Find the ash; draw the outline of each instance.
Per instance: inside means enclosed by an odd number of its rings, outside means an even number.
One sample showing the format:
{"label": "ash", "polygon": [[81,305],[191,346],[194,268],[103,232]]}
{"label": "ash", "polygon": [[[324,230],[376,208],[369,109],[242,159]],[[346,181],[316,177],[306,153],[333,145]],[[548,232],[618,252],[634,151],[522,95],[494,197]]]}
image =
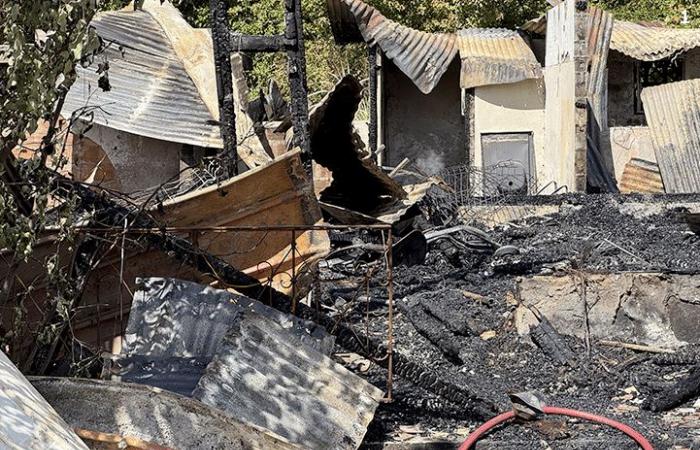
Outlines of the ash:
{"label": "ash", "polygon": [[[518,247],[519,253],[496,258],[493,253],[459,248],[447,241],[431,243],[424,265],[394,268],[395,306],[394,334],[396,350],[434,369],[446,379],[469,388],[504,411],[510,408],[508,392],[536,391],[544,395],[548,405],[573,408],[610,417],[636,428],[658,448],[697,444],[698,412],[694,412],[695,424],[674,420],[672,413],[654,413],[642,407],[644,400],[670,386],[689,372],[699,352],[693,345],[681,351],[688,357],[670,365],[662,356],[602,346],[594,341],[589,350],[581,339],[562,336],[575,355],[567,364],[557,363],[535,346],[528,336],[518,336],[513,321],[517,302],[514,295],[517,278],[573,270],[603,273],[633,271],[700,274],[700,237],[690,231],[684,220],[686,204],[700,201],[700,196],[570,196],[516,199],[509,204],[558,204],[560,212],[488,228],[477,221],[471,224],[485,230],[496,244]],[[392,403],[381,405],[364,441],[367,448],[373,448],[371,443],[422,438],[458,442],[483,421],[395,376]],[[367,328],[373,337],[386,338],[388,303],[384,269],[377,269],[367,283],[366,268],[356,262],[355,266],[322,270],[322,297],[326,307]],[[550,417],[541,421],[503,426],[485,440],[482,448],[536,448],[636,448],[633,442],[614,430],[579,421]],[[386,373],[372,364],[365,374],[379,388],[386,388]],[[682,410],[689,414],[692,401]],[[425,229],[435,226],[426,222]]]}

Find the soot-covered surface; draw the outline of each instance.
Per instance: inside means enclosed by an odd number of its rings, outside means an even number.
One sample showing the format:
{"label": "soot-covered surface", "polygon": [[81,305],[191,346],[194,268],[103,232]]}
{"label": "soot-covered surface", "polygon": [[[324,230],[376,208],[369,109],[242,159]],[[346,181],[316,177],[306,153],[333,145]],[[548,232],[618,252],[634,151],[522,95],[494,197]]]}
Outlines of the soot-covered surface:
{"label": "soot-covered surface", "polygon": [[[671,448],[675,445],[690,445],[699,434],[700,414],[692,409],[692,401],[680,412],[655,414],[642,408],[642,402],[687,374],[692,365],[670,364],[663,357],[602,346],[594,341],[589,351],[582,340],[565,337],[576,358],[563,366],[551,360],[526,337],[519,337],[512,322],[517,303],[515,288],[517,277],[571,270],[595,272],[648,271],[700,273],[700,237],[690,232],[683,219],[683,209],[663,206],[679,199],[655,199],[653,208],[639,208],[636,204],[645,199],[604,196],[562,196],[555,200],[564,205],[560,213],[496,227],[488,233],[498,244],[519,246],[520,254],[496,259],[489,254],[458,250],[442,243],[432,245],[425,265],[395,268],[394,276],[396,311],[394,327],[397,350],[430,367],[456,383],[467,386],[484,398],[495,402],[503,411],[509,408],[507,393],[534,390],[544,394],[549,405],[569,407],[596,413],[625,422],[644,434],[658,448]],[[469,411],[457,410],[447,402],[396,378],[394,385],[394,402],[380,407],[364,441],[368,443],[424,437],[459,440],[481,423],[470,418]],[[636,448],[618,432],[603,427],[556,418],[531,424],[502,427],[489,438],[502,448],[578,448],[590,448],[604,442],[603,448]],[[377,337],[386,336],[386,304],[385,273],[376,270],[367,297],[362,270],[348,272],[337,269],[323,271],[323,295],[328,306],[342,311],[359,324],[369,317],[369,333]],[[372,382],[384,389],[387,373],[373,367],[366,374]],[[689,347],[688,355],[697,351]]]}

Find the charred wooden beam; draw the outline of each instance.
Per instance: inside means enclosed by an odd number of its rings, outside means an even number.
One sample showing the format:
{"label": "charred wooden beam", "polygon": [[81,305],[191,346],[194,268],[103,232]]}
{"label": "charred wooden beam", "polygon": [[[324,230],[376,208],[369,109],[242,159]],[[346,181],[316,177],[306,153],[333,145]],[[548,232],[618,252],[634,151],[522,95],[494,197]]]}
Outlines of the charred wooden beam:
{"label": "charred wooden beam", "polygon": [[269,52],[273,53],[295,48],[296,42],[288,39],[283,35],[270,36],[254,35],[247,35],[232,33],[230,34],[229,49],[230,52]]}
{"label": "charred wooden beam", "polygon": [[232,70],[229,47],[230,33],[228,25],[227,3],[222,0],[210,0],[211,16],[211,24],[218,100],[220,129],[223,142],[223,149],[222,156],[230,161],[229,166],[230,175],[238,175],[238,161],[236,127],[236,118],[232,77]]}
{"label": "charred wooden beam", "polygon": [[309,126],[308,93],[306,70],[306,62],[303,35],[301,0],[285,0],[285,39],[296,43],[295,47],[287,49],[288,65],[288,73],[291,95],[292,120],[294,131],[294,144],[302,150],[307,168],[307,172],[311,174],[311,150]]}
{"label": "charred wooden beam", "polygon": [[573,359],[575,355],[563,337],[556,331],[547,318],[534,308],[530,308],[540,322],[537,326],[531,329],[530,336],[532,340],[542,351],[545,355],[559,364],[564,365]]}
{"label": "charred wooden beam", "polygon": [[687,377],[682,379],[672,386],[653,397],[648,398],[644,405],[645,408],[655,412],[667,411],[681,405],[686,402],[700,396],[700,365],[697,365],[690,373]]}

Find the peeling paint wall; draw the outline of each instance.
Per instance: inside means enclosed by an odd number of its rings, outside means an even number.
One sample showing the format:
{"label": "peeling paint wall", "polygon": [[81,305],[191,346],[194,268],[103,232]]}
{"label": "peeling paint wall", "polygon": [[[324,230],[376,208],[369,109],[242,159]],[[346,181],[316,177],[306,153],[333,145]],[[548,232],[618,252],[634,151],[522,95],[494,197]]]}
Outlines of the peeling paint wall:
{"label": "peeling paint wall", "polygon": [[535,165],[534,169],[538,181],[546,183],[552,178],[551,174],[557,167],[551,167],[550,160],[545,153],[544,119],[545,97],[544,79],[538,80],[527,80],[512,84],[480,87],[475,89],[474,106],[475,110],[474,125],[475,134],[474,139],[474,158],[471,165],[481,169],[483,165],[482,142],[482,135],[492,133],[531,133]]}
{"label": "peeling paint wall", "polygon": [[610,130],[613,159],[616,179],[620,181],[626,165],[632,158],[636,158],[651,162],[656,162],[656,158],[652,144],[650,131],[648,127],[613,127]]}
{"label": "peeling paint wall", "polygon": [[467,162],[466,135],[464,121],[461,110],[460,71],[459,60],[455,60],[436,88],[429,94],[423,94],[408,77],[389,61],[384,62],[385,80],[385,128],[384,132],[387,158],[387,164],[393,166],[399,164],[404,158],[408,158],[428,174],[436,174],[442,169]]}
{"label": "peeling paint wall", "polygon": [[116,178],[113,182],[118,184],[124,193],[128,193],[156,186],[165,182],[178,175],[180,168],[180,155],[182,144],[169,142],[143,137],[101,126],[96,125],[86,133],[86,137],[102,149],[113,167]]}

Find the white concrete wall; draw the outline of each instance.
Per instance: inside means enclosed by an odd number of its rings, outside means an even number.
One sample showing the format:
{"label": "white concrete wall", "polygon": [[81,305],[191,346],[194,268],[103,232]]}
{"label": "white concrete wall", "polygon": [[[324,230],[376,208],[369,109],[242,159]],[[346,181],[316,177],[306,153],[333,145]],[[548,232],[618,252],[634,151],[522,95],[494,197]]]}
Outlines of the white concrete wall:
{"label": "white concrete wall", "polygon": [[612,152],[616,179],[620,182],[625,167],[633,158],[637,158],[652,162],[656,162],[656,158],[653,146],[650,131],[648,127],[612,127],[610,131]]}
{"label": "white concrete wall", "polygon": [[[542,186],[551,182],[555,182],[557,188],[565,186],[571,191],[575,191],[575,151],[576,139],[575,120],[576,116],[575,93],[575,81],[576,75],[574,62],[570,61],[565,63],[545,68],[546,101],[545,112],[545,151],[538,169],[540,173],[539,182]],[[543,193],[552,193],[548,190]]]}
{"label": "white concrete wall", "polygon": [[128,193],[160,185],[178,174],[180,170],[180,152],[183,144],[163,141],[135,135],[102,126],[96,125],[91,129],[85,135],[101,147],[111,162],[114,168],[123,192]]}
{"label": "white concrete wall", "polygon": [[488,86],[475,88],[474,103],[474,159],[471,165],[478,168],[483,168],[482,140],[481,135],[492,133],[531,133],[535,165],[532,169],[538,181],[538,186],[541,186],[540,181],[546,181],[548,177],[548,171],[547,158],[545,154],[544,115],[545,88],[543,79],[539,79],[504,85]]}

